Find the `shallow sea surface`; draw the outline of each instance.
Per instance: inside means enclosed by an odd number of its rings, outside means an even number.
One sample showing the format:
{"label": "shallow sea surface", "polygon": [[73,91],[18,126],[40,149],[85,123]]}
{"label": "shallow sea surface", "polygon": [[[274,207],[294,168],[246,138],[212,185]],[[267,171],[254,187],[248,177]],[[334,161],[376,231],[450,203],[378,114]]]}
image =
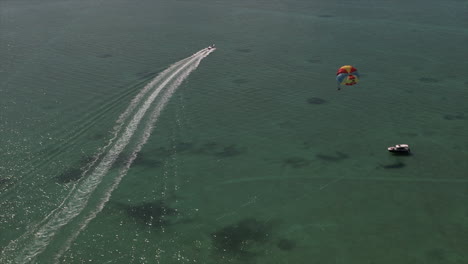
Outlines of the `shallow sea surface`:
{"label": "shallow sea surface", "polygon": [[[211,0],[191,1],[65,0],[23,1],[0,0],[0,263],[360,263],[399,264],[468,263],[468,83],[465,72],[468,67],[468,4],[467,0],[427,1],[345,1],[329,0],[221,1]],[[360,84],[337,91],[334,72],[346,63],[357,67],[362,76]],[[411,144],[412,156],[393,156],[385,148],[398,143]],[[215,42],[217,50],[204,49]]]}

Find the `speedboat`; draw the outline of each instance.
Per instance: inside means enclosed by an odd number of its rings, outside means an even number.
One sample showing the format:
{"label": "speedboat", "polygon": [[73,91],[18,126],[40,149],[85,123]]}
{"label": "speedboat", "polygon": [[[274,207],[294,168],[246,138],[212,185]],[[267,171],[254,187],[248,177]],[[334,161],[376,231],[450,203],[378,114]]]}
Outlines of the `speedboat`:
{"label": "speedboat", "polygon": [[213,44],[209,46],[208,49],[208,50],[213,49],[215,48],[215,44]]}
{"label": "speedboat", "polygon": [[410,152],[410,148],[408,144],[398,144],[394,146],[391,146],[387,148],[389,152],[401,154],[409,154]]}

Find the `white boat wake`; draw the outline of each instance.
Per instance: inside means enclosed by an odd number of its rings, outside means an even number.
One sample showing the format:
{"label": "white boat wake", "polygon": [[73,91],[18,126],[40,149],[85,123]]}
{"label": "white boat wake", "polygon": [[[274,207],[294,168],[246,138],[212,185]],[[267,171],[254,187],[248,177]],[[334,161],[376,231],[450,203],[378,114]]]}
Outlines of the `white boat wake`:
{"label": "white boat wake", "polygon": [[[80,217],[77,226],[70,227],[74,230],[65,242],[61,244],[59,249],[55,256],[55,261],[58,262],[60,257],[69,249],[71,244],[86,227],[91,220],[95,218],[109,200],[113,191],[127,173],[132,163],[143,146],[147,141],[160,114],[175,91],[180,85],[198,66],[203,59],[216,49],[204,49],[176,63],[161,73],[149,83],[137,94],[128,107],[119,117],[113,131],[113,136],[106,147],[100,150],[102,158],[92,162],[98,164],[85,172],[87,174],[71,191],[64,201],[43,220],[36,226],[19,238],[9,243],[7,247],[3,249],[0,258],[0,263],[32,263],[41,253],[45,251],[59,231],[87,209],[85,214]],[[131,154],[110,184],[101,194],[94,194],[95,190],[112,167],[119,156],[131,142],[137,142],[130,150]],[[91,195],[97,196],[98,202],[89,208],[88,204]],[[136,131],[140,126],[144,126],[143,133],[135,140]],[[150,108],[154,110],[147,114]]]}

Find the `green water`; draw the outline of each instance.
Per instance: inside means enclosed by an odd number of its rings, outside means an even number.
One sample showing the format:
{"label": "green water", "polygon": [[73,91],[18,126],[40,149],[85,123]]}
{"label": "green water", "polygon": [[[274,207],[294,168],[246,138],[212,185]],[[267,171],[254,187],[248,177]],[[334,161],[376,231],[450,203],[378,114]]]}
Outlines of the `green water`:
{"label": "green water", "polygon": [[[123,1],[0,1],[0,237],[1,263],[406,263],[467,263],[468,237],[468,84],[463,71],[468,67],[468,1],[438,1],[298,1]],[[146,85],[171,65],[214,43],[216,47],[169,97],[147,141],[115,189],[111,188],[143,133],[142,126],[109,169],[85,203],[72,198],[109,152],[118,118]],[[336,91],[335,71],[344,64],[354,64],[363,76],[359,85]],[[61,225],[54,225],[55,213],[70,205],[81,204],[85,207]],[[396,143],[411,144],[412,156],[391,156],[385,148]],[[49,224],[50,240],[41,240],[40,230]],[[36,246],[42,248],[28,261],[25,252]],[[150,124],[148,115],[141,124]],[[156,100],[151,109],[161,106]],[[100,203],[109,194],[109,201]]]}

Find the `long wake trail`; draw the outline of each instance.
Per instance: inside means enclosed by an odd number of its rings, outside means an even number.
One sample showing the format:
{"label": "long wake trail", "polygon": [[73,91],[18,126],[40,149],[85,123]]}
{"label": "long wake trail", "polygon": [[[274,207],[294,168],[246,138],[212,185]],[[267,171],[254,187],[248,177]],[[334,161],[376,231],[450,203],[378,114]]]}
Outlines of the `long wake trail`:
{"label": "long wake trail", "polygon": [[69,237],[54,259],[54,263],[59,263],[59,260],[70,247],[73,242],[78,236],[82,230],[84,230],[91,220],[93,220],[103,209],[105,205],[110,199],[112,193],[117,187],[122,179],[127,173],[138,154],[149,138],[154,127],[162,111],[174,92],[188,76],[193,71],[197,68],[203,58],[209,55],[213,51],[211,50],[199,58],[191,65],[174,81],[163,95],[155,110],[151,113],[150,120],[146,125],[142,137],[132,152],[129,158],[125,163],[125,165],[119,172],[118,176],[116,177],[111,185],[105,192],[95,209],[86,215],[79,225],[77,230]]}
{"label": "long wake trail", "polygon": [[[197,55],[202,51],[199,51],[191,56],[175,63],[159,74],[142,89],[133,99],[125,111],[121,114],[117,120],[115,125],[111,133],[111,138],[106,146],[102,147],[98,151],[95,155],[93,160],[85,167],[82,174],[85,175],[88,173],[89,168],[93,166],[95,163],[103,154],[116,138],[118,134],[121,130],[124,123],[123,123],[129,116],[142,99],[151,88],[152,88],[172,71],[188,60]],[[27,165],[31,165],[31,162],[24,164]],[[28,171],[29,174],[32,170],[32,169]],[[44,220],[48,218],[46,217]]]}
{"label": "long wake trail", "polygon": [[[119,117],[113,131],[114,135],[100,153],[103,157],[87,177],[73,188],[63,202],[32,230],[12,242],[3,250],[0,259],[0,263],[26,263],[31,262],[46,249],[58,231],[81,213],[86,207],[91,196],[113,165],[116,160],[132,139],[141,121],[160,93],[165,90],[145,126],[143,134],[134,148],[130,157],[114,179],[112,185],[101,194],[97,205],[85,216],[76,229],[61,248],[55,257],[56,261],[66,251],[79,234],[98,213],[102,210],[109,199],[113,190],[117,187],[121,180],[125,176],[138,153],[147,141],[160,114],[176,89],[198,66],[202,59],[209,55],[214,49],[209,50],[204,49],[174,64],[160,74],[142,89],[131,102],[129,106]],[[129,123],[123,128],[126,119]],[[120,137],[117,135],[123,130]]]}

